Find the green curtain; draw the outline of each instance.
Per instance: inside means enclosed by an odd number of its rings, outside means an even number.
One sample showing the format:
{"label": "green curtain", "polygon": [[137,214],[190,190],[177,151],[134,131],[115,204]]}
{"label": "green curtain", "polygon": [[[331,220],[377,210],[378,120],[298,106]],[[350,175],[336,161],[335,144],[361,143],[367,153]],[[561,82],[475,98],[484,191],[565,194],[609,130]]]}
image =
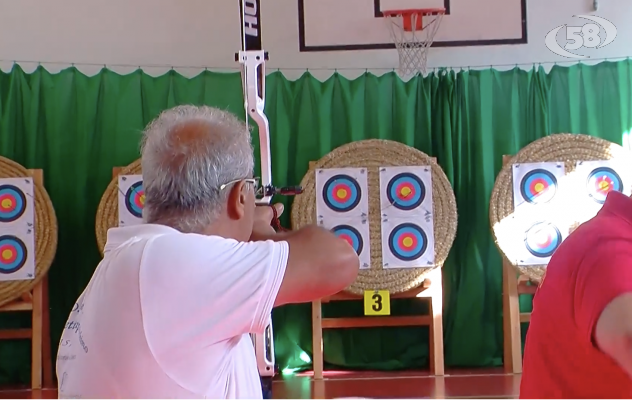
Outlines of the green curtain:
{"label": "green curtain", "polygon": [[[298,184],[307,170],[309,162],[350,141],[375,138],[396,140],[435,156],[454,186],[459,212],[459,228],[453,249],[444,269],[445,307],[444,312],[445,352],[447,366],[500,366],[502,355],[501,260],[490,234],[487,203],[504,154],[512,154],[531,141],[555,132],[589,133],[621,144],[623,135],[632,128],[630,60],[593,66],[554,67],[548,74],[541,68],[524,70],[441,71],[404,82],[393,73],[377,76],[368,73],[350,81],[337,73],[322,83],[307,73],[293,82],[277,72],[267,76],[266,111],[271,123],[273,174],[278,184]],[[41,68],[27,74],[17,65],[9,73],[0,73],[0,154],[31,168],[41,168],[59,220],[59,247],[50,274],[50,299],[53,354],[70,308],[87,283],[99,260],[94,233],[95,210],[111,177],[112,167],[126,165],[137,158],[139,135],[145,125],[162,110],[183,103],[214,105],[244,115],[240,75],[205,72],[189,80],[173,71],[156,78],[139,71],[124,76],[106,69],[89,78],[73,67],[54,75]],[[424,367],[428,364],[427,328],[390,328],[325,331],[325,362],[336,368],[394,369]],[[291,305],[274,311],[274,321],[277,361],[281,369],[309,368],[312,351],[310,305]],[[29,343],[4,341],[0,343],[0,383],[29,381]],[[360,304],[329,304],[324,307],[325,316],[362,314]],[[394,315],[424,311],[421,302],[403,300],[392,303]],[[0,317],[0,326],[28,325],[28,318],[13,315]],[[530,298],[521,301],[523,310],[530,307]]]}

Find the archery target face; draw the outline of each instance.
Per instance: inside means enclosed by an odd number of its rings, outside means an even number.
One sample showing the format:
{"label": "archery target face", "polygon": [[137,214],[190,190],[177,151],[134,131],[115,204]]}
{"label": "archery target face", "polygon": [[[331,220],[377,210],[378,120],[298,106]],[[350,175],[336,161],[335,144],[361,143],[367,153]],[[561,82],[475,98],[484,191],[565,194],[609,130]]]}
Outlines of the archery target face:
{"label": "archery target face", "polygon": [[12,222],[20,218],[24,213],[26,211],[27,203],[26,197],[23,191],[19,188],[13,185],[7,184],[2,184],[0,187],[0,223],[5,223]]}
{"label": "archery target face", "polygon": [[394,256],[403,261],[410,261],[415,260],[421,257],[427,249],[428,245],[427,235],[421,227],[412,223],[403,223],[394,228],[391,232],[388,239],[388,247]]}
{"label": "archery target face", "polygon": [[141,175],[121,175],[119,178],[119,185],[118,189],[119,195],[119,199],[118,203],[119,209],[119,226],[126,226],[142,224],[142,211],[144,207],[145,199],[142,177]]}
{"label": "archery target face", "polygon": [[394,217],[392,218],[383,218],[382,223],[382,248],[383,268],[411,268],[428,267],[434,265],[434,239],[433,226],[431,222],[427,222],[423,219],[411,221],[405,218]]}
{"label": "archery target face", "polygon": [[540,163],[534,163],[512,164],[514,209],[517,213],[522,207],[531,212],[531,207],[547,204],[547,207],[559,203],[558,198],[561,199],[560,192],[560,181],[565,175],[564,162],[542,162]]}
{"label": "archery target face", "polygon": [[561,232],[553,223],[543,222],[539,222],[530,227],[525,233],[525,246],[528,252],[535,257],[542,258],[548,258],[552,256],[562,242],[563,238]]}
{"label": "archery target face", "polygon": [[339,225],[330,230],[335,234],[335,236],[346,241],[355,251],[359,255],[363,252],[364,241],[359,231],[353,227],[349,225]]}
{"label": "archery target face", "polygon": [[557,179],[554,174],[547,170],[543,169],[535,169],[530,171],[525,175],[520,183],[520,191],[523,198],[526,201],[533,204],[537,204],[549,202],[555,196],[557,189]]}
{"label": "archery target face", "polygon": [[409,172],[405,172],[396,175],[388,182],[386,190],[387,197],[390,203],[395,207],[401,210],[412,210],[420,206],[425,198],[426,190],[423,181],[417,176]]}
{"label": "archery target face", "polygon": [[623,183],[621,177],[612,167],[598,167],[592,170],[588,175],[586,182],[586,188],[589,196],[597,203],[602,204],[605,202],[607,194],[612,191],[623,192]]}
{"label": "archery target face", "polygon": [[382,214],[391,217],[405,217],[409,218],[425,216],[431,214],[433,210],[432,205],[432,174],[430,166],[405,166],[403,167],[380,167],[380,198]]}
{"label": "archery target face", "polygon": [[33,179],[29,177],[21,178],[8,178],[0,179],[0,229],[7,229],[21,231],[33,228],[34,219],[33,186]]}
{"label": "archery target face", "polygon": [[142,181],[138,181],[131,185],[128,189],[125,196],[125,205],[129,213],[138,218],[142,218],[142,211],[144,206],[145,198],[144,190]]}
{"label": "archery target face", "polygon": [[367,176],[366,169],[362,168],[342,168],[340,169],[319,169],[315,171],[316,175],[317,217],[326,219],[331,218],[353,218],[368,215],[367,182]]}
{"label": "archery target face", "polygon": [[27,249],[25,244],[19,237],[12,235],[2,235],[0,238],[0,274],[11,274],[21,269],[27,263]]}
{"label": "archery target face", "polygon": [[576,222],[580,224],[593,218],[599,211],[603,205],[609,193],[615,191],[622,193],[627,196],[631,195],[632,171],[632,157],[619,156],[617,159],[605,160],[577,161],[575,170],[572,174],[574,186],[573,197],[573,215]]}

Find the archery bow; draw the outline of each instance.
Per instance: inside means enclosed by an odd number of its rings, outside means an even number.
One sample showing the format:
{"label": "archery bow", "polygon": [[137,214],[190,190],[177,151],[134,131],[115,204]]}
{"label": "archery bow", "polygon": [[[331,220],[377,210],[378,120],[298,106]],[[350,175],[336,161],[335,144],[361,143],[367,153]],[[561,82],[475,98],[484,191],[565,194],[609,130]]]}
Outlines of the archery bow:
{"label": "archery bow", "polygon": [[[288,187],[276,188],[272,182],[269,122],[264,110],[265,102],[265,62],[268,58],[268,54],[262,48],[261,28],[260,19],[260,0],[240,0],[241,32],[242,50],[236,54],[236,60],[242,64],[242,76],[246,124],[249,128],[249,117],[257,124],[260,147],[260,163],[262,192],[261,197],[257,199],[257,205],[269,205],[274,194],[287,195],[294,195],[302,192],[302,187]],[[253,341],[260,375],[264,377],[270,377],[274,375],[274,350],[271,318],[264,335],[253,335]],[[275,212],[273,226],[278,230],[280,226]]]}

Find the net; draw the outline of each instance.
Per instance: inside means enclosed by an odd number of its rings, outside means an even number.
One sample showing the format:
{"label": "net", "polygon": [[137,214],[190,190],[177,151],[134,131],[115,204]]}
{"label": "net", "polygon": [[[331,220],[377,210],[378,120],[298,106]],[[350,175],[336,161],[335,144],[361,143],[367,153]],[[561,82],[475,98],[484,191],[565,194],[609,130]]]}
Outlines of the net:
{"label": "net", "polygon": [[384,17],[399,55],[399,71],[400,75],[407,77],[426,72],[427,56],[428,50],[431,46],[445,13],[445,9],[441,8],[435,9],[395,10],[383,12]]}

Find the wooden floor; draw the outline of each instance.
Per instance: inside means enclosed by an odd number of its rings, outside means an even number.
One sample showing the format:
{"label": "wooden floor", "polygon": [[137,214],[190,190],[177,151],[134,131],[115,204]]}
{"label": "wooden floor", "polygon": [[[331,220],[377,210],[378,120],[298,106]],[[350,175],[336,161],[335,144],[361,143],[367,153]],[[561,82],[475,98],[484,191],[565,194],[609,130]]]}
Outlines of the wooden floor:
{"label": "wooden floor", "polygon": [[[313,381],[309,373],[279,377],[273,384],[273,397],[279,399],[328,399],[342,397],[399,398],[517,398],[519,393],[520,375],[505,375],[502,370],[476,369],[472,370],[448,370],[445,377],[433,377],[424,371],[394,372],[339,372],[331,371],[325,372],[325,380]],[[38,391],[15,388],[0,388],[0,399],[48,399],[57,398],[56,389],[45,389]]]}

